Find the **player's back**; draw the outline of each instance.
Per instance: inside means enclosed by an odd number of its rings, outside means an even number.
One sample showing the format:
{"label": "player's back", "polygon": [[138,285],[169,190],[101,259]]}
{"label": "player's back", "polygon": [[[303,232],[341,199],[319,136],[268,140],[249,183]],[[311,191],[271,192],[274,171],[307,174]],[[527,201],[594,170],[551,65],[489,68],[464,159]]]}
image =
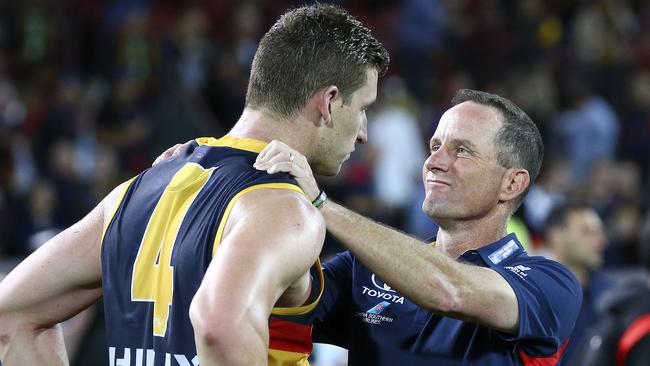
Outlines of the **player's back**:
{"label": "player's back", "polygon": [[254,140],[225,137],[221,139],[199,139],[188,151],[137,176],[123,186],[122,195],[102,240],[102,270],[109,356],[109,365],[198,365],[193,329],[189,317],[189,308],[221,239],[227,218],[234,203],[243,193],[260,188],[276,188],[300,191],[294,180],[283,174],[269,175],[253,168],[252,164],[264,143]]}

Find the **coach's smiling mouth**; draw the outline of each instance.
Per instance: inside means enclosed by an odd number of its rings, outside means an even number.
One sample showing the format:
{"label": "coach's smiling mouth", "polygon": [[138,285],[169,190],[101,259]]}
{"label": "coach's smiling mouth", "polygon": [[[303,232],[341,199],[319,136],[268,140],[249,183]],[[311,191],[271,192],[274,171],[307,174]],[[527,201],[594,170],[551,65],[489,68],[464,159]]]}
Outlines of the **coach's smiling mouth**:
{"label": "coach's smiling mouth", "polygon": [[437,179],[427,179],[427,181],[426,181],[428,185],[447,186],[451,186],[451,184],[447,182]]}

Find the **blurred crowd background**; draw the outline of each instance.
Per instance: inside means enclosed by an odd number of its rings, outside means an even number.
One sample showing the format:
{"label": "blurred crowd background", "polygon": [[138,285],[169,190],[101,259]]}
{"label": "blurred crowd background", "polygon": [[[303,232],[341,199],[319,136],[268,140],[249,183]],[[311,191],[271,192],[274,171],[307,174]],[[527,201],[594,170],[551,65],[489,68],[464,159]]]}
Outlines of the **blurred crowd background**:
{"label": "blurred crowd background", "polygon": [[[602,222],[602,231],[590,244],[576,245],[567,265],[590,273],[601,272],[614,278],[614,287],[632,277],[642,276],[650,260],[650,212],[648,208],[650,176],[650,3],[640,0],[321,0],[341,5],[367,25],[389,50],[392,60],[388,75],[380,82],[380,96],[369,113],[369,143],[358,149],[339,176],[320,181],[331,196],[358,211],[424,239],[435,235],[435,227],[420,211],[423,194],[420,181],[421,167],[427,155],[427,142],[457,88],[475,88],[511,98],[533,118],[544,136],[546,154],[541,175],[511,224],[532,252],[563,258],[549,242],[546,223],[550,212],[560,206],[577,203],[589,207]],[[236,121],[244,105],[249,68],[260,37],[287,8],[310,1],[274,0],[157,0],[0,0],[0,244],[1,272],[89,211],[114,186],[149,167],[154,158],[168,147],[196,136],[223,136]],[[327,256],[341,249],[331,238],[324,249]],[[577,233],[575,241],[589,237],[586,231]],[[592,323],[605,315],[597,308]],[[589,280],[583,283],[588,299]]]}

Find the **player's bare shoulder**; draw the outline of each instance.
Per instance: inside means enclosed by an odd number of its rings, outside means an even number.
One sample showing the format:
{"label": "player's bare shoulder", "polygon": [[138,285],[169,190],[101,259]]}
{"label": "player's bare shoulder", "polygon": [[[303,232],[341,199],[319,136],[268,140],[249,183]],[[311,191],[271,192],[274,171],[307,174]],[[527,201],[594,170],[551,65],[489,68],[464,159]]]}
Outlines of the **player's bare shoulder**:
{"label": "player's bare shoulder", "polygon": [[271,233],[258,233],[262,235],[285,235],[304,244],[302,250],[309,249],[311,256],[315,258],[321,250],[326,228],[324,219],[321,214],[308,200],[301,192],[288,189],[259,189],[244,194],[235,204],[228,220],[227,227],[241,220],[250,221],[251,227],[273,228],[275,232]]}

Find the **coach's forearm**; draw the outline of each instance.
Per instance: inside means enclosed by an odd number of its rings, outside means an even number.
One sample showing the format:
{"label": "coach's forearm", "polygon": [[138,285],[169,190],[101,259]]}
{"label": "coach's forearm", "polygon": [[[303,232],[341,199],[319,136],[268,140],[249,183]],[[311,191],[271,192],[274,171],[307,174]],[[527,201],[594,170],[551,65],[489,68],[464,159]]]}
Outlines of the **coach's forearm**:
{"label": "coach's forearm", "polygon": [[429,310],[443,313],[454,312],[458,301],[459,291],[468,282],[461,271],[460,264],[436,250],[416,239],[389,227],[379,224],[332,201],[326,201],[320,209],[326,220],[328,230],[364,264],[373,272],[413,302]]}
{"label": "coach's forearm", "polygon": [[0,354],[3,366],[41,365],[46,366],[52,366],[69,365],[68,359],[61,330],[58,325],[49,328],[41,329],[35,329],[31,327],[23,325],[14,325],[14,326],[0,330]]}

